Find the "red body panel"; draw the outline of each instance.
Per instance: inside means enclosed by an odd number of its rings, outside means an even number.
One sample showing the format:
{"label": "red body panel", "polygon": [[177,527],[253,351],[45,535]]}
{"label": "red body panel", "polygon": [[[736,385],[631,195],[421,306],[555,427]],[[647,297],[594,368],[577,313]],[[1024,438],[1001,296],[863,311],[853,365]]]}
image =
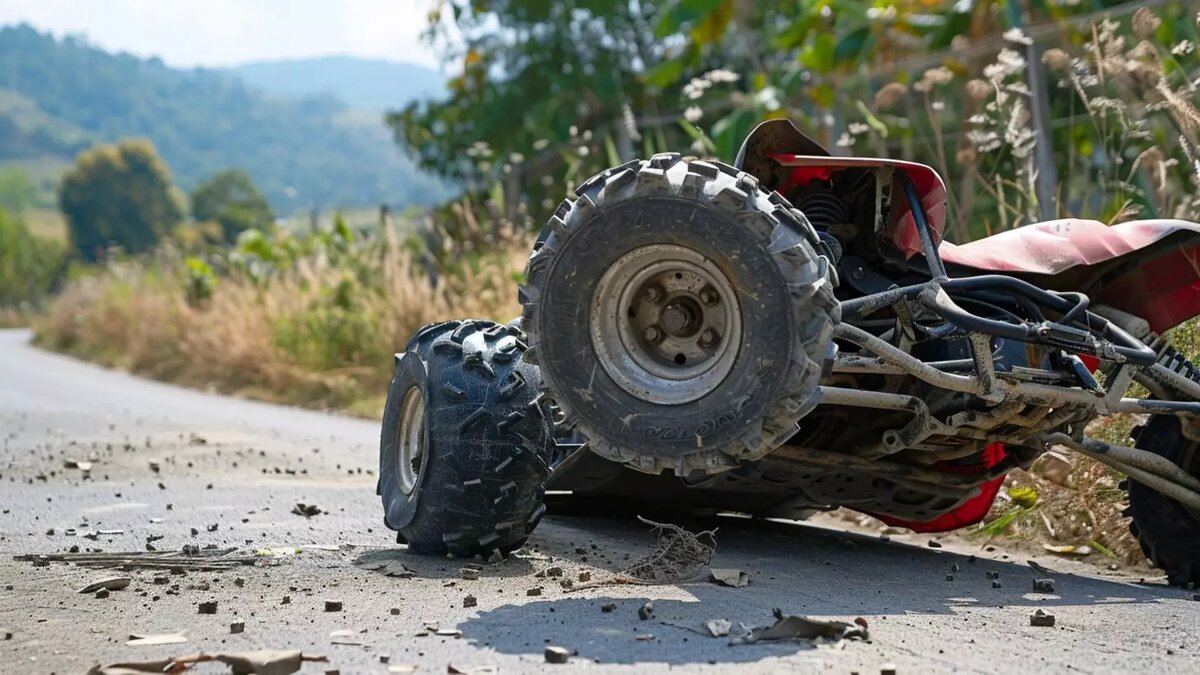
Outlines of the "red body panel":
{"label": "red body panel", "polygon": [[[796,167],[780,191],[787,195],[787,186],[806,183],[814,177],[827,178],[832,173],[842,169],[891,167],[907,176],[919,193],[926,216],[936,242],[941,240],[946,214],[947,196],[944,183],[935,170],[926,165],[905,161],[871,158],[854,158],[781,154],[770,156],[781,166]],[[902,196],[898,192],[892,197],[892,221],[889,227],[889,236],[893,244],[908,257],[921,252],[920,240],[912,214]]]}
{"label": "red body panel", "polygon": [[[945,532],[978,523],[986,516],[1004,480],[1004,475],[980,486],[980,494],[971,498],[954,510],[937,517],[932,520],[923,522],[902,520],[885,514],[869,514],[889,525],[903,527],[922,533]],[[966,468],[966,471],[976,472],[988,469],[1002,461],[1007,454],[1002,444],[993,444],[986,447],[983,452],[983,462],[981,466]],[[952,465],[940,466],[934,464],[934,468],[940,468],[948,473],[962,473],[965,468]]]}
{"label": "red body panel", "polygon": [[1063,280],[1070,289],[1088,293],[1094,302],[1105,304],[1146,319],[1154,331],[1162,332],[1200,313],[1200,225],[1178,220],[1149,220],[1124,223],[1112,226],[1089,220],[1066,219],[1025,226],[963,245],[941,243],[940,252],[946,264],[970,270],[1052,278],[1038,280],[1057,291],[1055,279]]}

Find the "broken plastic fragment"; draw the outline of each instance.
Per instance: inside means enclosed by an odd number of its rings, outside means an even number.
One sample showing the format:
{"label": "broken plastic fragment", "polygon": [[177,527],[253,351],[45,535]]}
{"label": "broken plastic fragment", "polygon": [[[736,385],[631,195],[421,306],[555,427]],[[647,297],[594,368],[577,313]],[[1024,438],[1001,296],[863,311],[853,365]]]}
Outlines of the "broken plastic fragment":
{"label": "broken plastic fragment", "polygon": [[1084,556],[1091,554],[1093,550],[1090,546],[1084,545],[1079,546],[1071,545],[1059,545],[1043,544],[1043,548],[1048,551],[1058,554]]}
{"label": "broken plastic fragment", "polygon": [[102,589],[111,591],[124,589],[130,585],[131,581],[130,577],[112,577],[99,580],[88,584],[78,591],[80,593],[92,593]]}
{"label": "broken plastic fragment", "polygon": [[780,609],[774,609],[776,622],[770,626],[752,629],[748,635],[731,640],[730,644],[748,644],[762,641],[796,639],[814,640],[825,639],[836,641],[847,639],[868,639],[868,630],[862,626],[835,620],[831,621],[819,620],[793,615],[784,615]]}
{"label": "broken plastic fragment", "polygon": [[732,627],[732,622],[724,619],[710,619],[704,623],[705,628],[712,637],[723,637],[728,635]]}
{"label": "broken plastic fragment", "polygon": [[750,582],[750,575],[740,569],[722,568],[713,568],[710,570],[713,581],[719,584],[732,587],[744,587]]}
{"label": "broken plastic fragment", "polygon": [[181,634],[131,634],[129,639],[125,644],[128,646],[152,646],[187,642],[187,637]]}

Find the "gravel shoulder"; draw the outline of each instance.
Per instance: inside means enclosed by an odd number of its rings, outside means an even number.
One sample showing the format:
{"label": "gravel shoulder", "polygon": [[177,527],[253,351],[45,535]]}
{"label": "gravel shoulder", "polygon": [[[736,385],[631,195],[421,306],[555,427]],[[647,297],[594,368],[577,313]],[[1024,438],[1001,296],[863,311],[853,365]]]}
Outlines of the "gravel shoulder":
{"label": "gravel shoulder", "polygon": [[[703,582],[666,586],[606,586],[583,590],[563,589],[562,579],[600,581],[653,547],[653,535],[629,517],[548,515],[526,548],[503,563],[482,566],[478,579],[462,579],[464,562],[408,553],[383,526],[374,489],[378,427],[371,422],[221,397],[131,377],[30,348],[27,331],[0,332],[0,639],[0,672],[82,672],[93,665],[216,650],[297,649],[329,657],[329,664],[307,664],[302,672],[387,672],[390,666],[415,665],[418,673],[493,667],[502,672],[541,672],[552,668],[623,672],[736,672],[820,671],[876,673],[887,663],[904,672],[1197,672],[1200,652],[1194,641],[1200,606],[1191,593],[1071,561],[1036,559],[1055,571],[1055,594],[1030,593],[1034,572],[1015,551],[977,552],[950,538],[942,549],[928,548],[921,537],[888,540],[835,528],[833,518],[806,524],[720,519],[714,567],[740,568],[752,576],[748,587],[730,588]],[[265,557],[272,564],[176,575],[158,570],[111,571],[54,563],[37,568],[13,555],[81,550],[144,551],[148,545],[163,551],[191,545],[294,552]],[[775,606],[794,614],[870,622],[871,641],[817,647],[800,642],[734,646],[696,632],[707,619],[766,625]],[[133,583],[102,598],[76,592],[91,580],[127,575]],[[183,633],[186,644],[125,646],[132,633]],[[577,651],[566,666],[547,666],[542,656],[546,643]],[[1056,615],[1054,628],[1031,627],[1029,617],[1038,608]],[[307,519],[291,511],[298,502],[317,505],[324,513]],[[375,568],[399,561],[413,576],[392,577]],[[655,618],[641,621],[636,610],[653,599]],[[91,462],[90,478],[66,463]],[[562,567],[563,577],[536,576],[550,567]],[[199,604],[214,601],[216,613],[200,614]],[[230,623],[244,620],[245,632],[231,635]],[[120,530],[88,540],[81,533]],[[326,601],[341,602],[341,611],[326,611]]]}

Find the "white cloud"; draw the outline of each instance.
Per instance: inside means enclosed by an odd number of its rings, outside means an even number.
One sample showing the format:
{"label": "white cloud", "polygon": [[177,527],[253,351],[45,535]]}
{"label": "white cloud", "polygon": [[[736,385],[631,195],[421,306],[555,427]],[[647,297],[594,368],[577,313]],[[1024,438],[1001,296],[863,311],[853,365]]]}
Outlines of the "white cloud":
{"label": "white cloud", "polygon": [[253,61],[342,54],[437,65],[436,55],[419,39],[434,0],[342,0],[336,3],[323,0],[207,0],[203,2],[184,2],[173,0],[6,0],[0,4],[0,24],[26,22],[60,36],[67,33],[85,34],[92,43],[109,50],[126,51],[142,56],[157,56],[174,66],[220,66]]}

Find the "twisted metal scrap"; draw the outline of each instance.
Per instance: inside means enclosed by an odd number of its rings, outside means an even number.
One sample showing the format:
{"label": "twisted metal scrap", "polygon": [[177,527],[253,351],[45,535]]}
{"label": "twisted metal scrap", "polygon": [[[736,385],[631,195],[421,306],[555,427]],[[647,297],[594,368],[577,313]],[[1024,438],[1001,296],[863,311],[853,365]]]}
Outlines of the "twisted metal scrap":
{"label": "twisted metal scrap", "polygon": [[692,533],[677,525],[657,522],[638,516],[639,521],[651,526],[658,536],[654,551],[635,562],[609,579],[594,583],[575,586],[573,590],[615,585],[661,585],[685,582],[696,578],[709,564],[716,545],[716,529]]}
{"label": "twisted metal scrap", "polygon": [[619,573],[618,577],[625,577],[649,584],[666,584],[690,580],[698,576],[709,563],[716,546],[715,530],[693,533],[673,524],[658,523],[638,516],[639,520],[653,527],[658,536],[655,550],[647,556],[637,561]]}

